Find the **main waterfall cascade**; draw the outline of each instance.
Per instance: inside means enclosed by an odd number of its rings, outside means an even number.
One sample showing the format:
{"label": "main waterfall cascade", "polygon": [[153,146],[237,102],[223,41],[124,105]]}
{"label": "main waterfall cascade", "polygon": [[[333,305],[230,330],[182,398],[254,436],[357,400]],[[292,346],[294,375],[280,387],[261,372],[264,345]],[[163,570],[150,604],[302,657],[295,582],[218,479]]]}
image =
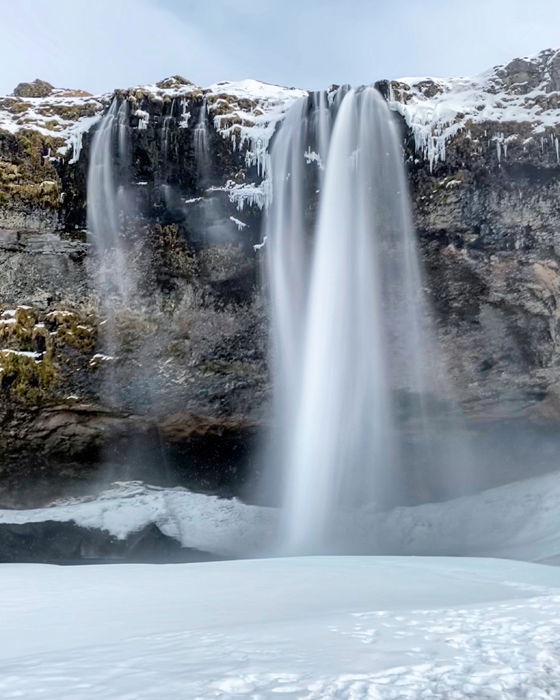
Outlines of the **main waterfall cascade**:
{"label": "main waterfall cascade", "polygon": [[352,550],[351,532],[342,532],[371,507],[391,507],[400,503],[409,477],[404,451],[414,452],[416,462],[445,472],[449,449],[435,434],[450,429],[447,389],[430,326],[409,202],[399,131],[385,102],[375,88],[345,89],[312,95],[294,104],[276,136],[271,155],[273,198],[266,218],[267,258],[271,304],[276,400],[276,433],[271,463],[282,475],[283,505],[280,550],[289,553]]}

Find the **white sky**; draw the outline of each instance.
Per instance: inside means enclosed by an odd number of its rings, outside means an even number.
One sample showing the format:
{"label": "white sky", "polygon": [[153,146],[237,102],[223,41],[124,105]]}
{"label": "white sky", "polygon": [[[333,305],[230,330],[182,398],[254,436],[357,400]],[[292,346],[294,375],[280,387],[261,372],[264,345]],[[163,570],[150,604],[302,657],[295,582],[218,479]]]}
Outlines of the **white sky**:
{"label": "white sky", "polygon": [[509,59],[560,45],[560,0],[341,0],[0,0],[2,27],[0,39],[0,94],[8,94],[18,82],[39,77],[58,86],[80,88],[98,92],[152,82],[176,73],[203,85],[220,80],[251,77],[271,82],[317,89],[333,83],[369,83],[381,78],[408,75],[470,76]]}

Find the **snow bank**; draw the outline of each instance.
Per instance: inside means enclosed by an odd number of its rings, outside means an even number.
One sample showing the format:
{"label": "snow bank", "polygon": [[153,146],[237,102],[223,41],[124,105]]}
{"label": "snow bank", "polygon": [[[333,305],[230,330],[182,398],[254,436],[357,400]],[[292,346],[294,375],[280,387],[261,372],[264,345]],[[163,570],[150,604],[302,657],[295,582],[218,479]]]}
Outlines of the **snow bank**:
{"label": "snow bank", "polygon": [[140,530],[153,522],[164,534],[177,540],[185,547],[192,547],[218,555],[233,556],[260,551],[270,536],[276,514],[270,509],[248,506],[235,499],[229,500],[190,492],[181,488],[160,488],[145,485],[139,482],[120,483],[94,497],[83,499],[73,499],[50,507],[30,510],[0,510],[0,523],[16,523],[51,521],[73,521],[79,526],[104,530],[120,539],[125,539],[129,534]]}

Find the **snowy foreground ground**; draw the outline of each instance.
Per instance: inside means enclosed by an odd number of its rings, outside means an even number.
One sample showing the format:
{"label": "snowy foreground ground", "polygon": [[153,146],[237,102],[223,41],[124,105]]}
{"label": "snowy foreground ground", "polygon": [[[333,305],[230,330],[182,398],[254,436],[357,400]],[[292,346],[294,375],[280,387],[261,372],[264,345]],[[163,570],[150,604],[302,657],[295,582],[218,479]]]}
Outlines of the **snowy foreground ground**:
{"label": "snowy foreground ground", "polygon": [[[74,566],[0,564],[0,698],[157,700],[208,698],[423,699],[560,699],[560,567],[490,558],[356,556],[253,559],[195,564]],[[560,474],[551,474],[448,502],[397,509],[389,513],[363,511],[359,523],[343,519],[339,529],[349,532],[362,551],[436,555],[455,554],[560,562]],[[121,539],[151,523],[182,544],[220,556],[258,556],[274,538],[279,516],[275,510],[176,489],[163,489],[132,482],[117,484],[91,497],[71,500],[42,509],[0,512],[0,524],[60,519],[108,531]]]}
{"label": "snowy foreground ground", "polygon": [[187,564],[60,567],[44,565],[7,564],[0,566],[0,698],[157,700],[207,698],[433,698],[560,699],[560,568],[495,559],[388,557],[308,557]]}

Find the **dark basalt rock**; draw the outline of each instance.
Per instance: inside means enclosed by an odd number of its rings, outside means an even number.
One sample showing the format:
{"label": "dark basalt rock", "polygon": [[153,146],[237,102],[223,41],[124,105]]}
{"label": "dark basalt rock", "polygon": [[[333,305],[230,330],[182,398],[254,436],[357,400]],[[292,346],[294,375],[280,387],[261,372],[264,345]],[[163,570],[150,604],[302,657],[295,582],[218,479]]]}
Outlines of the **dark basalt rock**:
{"label": "dark basalt rock", "polygon": [[195,491],[218,494],[224,497],[240,496],[246,483],[257,470],[256,457],[261,426],[230,418],[202,417],[187,413],[179,413],[161,419],[112,411],[102,406],[70,403],[34,411],[32,417],[14,412],[11,416],[4,415],[4,435],[0,465],[0,508],[29,508],[46,506],[62,494],[80,496],[116,480],[138,480],[161,486],[182,486]]}

